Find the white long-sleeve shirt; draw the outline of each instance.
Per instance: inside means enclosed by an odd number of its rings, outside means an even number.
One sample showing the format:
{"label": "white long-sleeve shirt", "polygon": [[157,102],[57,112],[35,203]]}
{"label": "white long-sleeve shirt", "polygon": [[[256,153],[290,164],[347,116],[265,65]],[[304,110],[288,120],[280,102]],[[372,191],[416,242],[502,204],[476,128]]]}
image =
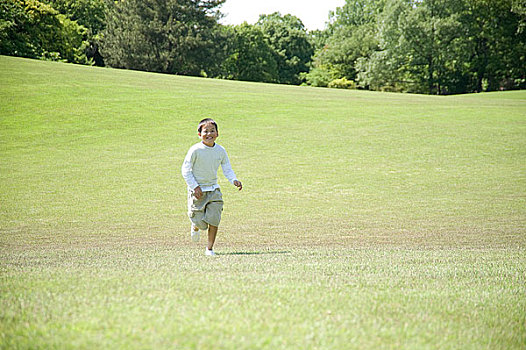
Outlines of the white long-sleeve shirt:
{"label": "white long-sleeve shirt", "polygon": [[224,176],[232,183],[236,180],[236,176],[231,166],[226,150],[221,146],[216,143],[212,148],[200,142],[192,146],[189,150],[185,158],[181,169],[182,175],[190,190],[193,190],[200,185],[202,191],[212,191],[219,187],[217,180],[217,171],[220,165],[221,165]]}

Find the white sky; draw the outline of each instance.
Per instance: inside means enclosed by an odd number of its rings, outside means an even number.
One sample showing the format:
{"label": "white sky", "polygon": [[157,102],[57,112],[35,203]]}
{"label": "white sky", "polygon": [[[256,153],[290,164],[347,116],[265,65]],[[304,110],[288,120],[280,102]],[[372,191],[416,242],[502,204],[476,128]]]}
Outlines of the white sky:
{"label": "white sky", "polygon": [[307,30],[324,29],[327,21],[330,10],[334,11],[337,7],[341,7],[345,4],[345,0],[227,0],[219,10],[226,15],[220,22],[224,24],[240,24],[246,21],[250,24],[254,24],[259,18],[259,14],[270,14],[274,12],[279,12],[283,15],[290,14],[295,16],[301,19]]}

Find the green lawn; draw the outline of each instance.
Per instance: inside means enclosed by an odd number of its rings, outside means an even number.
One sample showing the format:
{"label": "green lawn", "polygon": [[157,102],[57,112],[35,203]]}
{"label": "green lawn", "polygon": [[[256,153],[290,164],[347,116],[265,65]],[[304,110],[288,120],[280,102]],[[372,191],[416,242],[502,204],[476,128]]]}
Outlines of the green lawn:
{"label": "green lawn", "polygon": [[[526,90],[445,97],[312,88],[204,79],[81,66],[0,56],[0,349],[364,349],[524,349],[526,339]],[[192,243],[189,236],[190,223],[186,216],[186,188],[179,169],[189,146],[199,141],[195,129],[200,118],[213,117],[219,123],[219,143],[228,150],[232,166],[245,187],[241,193],[221,177],[225,209],[215,249],[218,257],[204,257],[205,242]]]}

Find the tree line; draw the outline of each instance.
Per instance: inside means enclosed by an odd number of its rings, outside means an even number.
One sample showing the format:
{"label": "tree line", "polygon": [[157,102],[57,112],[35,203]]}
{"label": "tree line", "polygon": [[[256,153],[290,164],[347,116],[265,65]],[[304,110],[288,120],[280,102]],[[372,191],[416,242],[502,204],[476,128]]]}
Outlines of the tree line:
{"label": "tree line", "polygon": [[526,3],[522,0],[347,0],[345,4],[331,12],[325,30],[308,31],[298,17],[277,13],[261,15],[256,24],[220,25],[222,0],[1,0],[0,5],[0,54],[164,73],[227,79],[323,87],[350,88],[432,94],[451,94],[526,88]]}

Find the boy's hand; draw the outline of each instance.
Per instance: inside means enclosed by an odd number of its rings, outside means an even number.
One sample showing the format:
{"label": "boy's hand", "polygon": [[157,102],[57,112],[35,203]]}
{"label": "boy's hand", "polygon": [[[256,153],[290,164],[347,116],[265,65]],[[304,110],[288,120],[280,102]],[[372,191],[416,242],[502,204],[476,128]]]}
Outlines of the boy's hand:
{"label": "boy's hand", "polygon": [[198,199],[200,199],[202,197],[203,193],[200,187],[201,186],[197,186],[194,190],[193,193],[194,191],[194,196]]}
{"label": "boy's hand", "polygon": [[242,190],[242,183],[240,181],[236,180],[232,183],[237,187],[238,187],[239,191]]}

